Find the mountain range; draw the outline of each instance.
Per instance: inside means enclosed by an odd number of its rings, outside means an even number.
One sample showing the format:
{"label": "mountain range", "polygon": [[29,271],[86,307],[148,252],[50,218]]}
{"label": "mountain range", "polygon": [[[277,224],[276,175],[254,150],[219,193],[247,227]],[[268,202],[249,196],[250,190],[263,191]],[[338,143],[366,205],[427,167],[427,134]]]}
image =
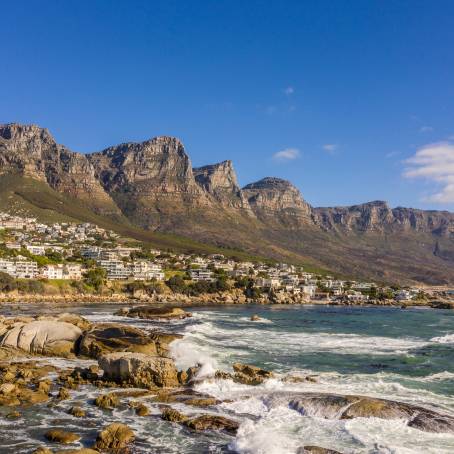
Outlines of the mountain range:
{"label": "mountain range", "polygon": [[158,239],[169,247],[195,248],[203,244],[231,250],[243,250],[253,255],[292,262],[332,271],[342,276],[376,280],[380,282],[442,284],[454,284],[454,214],[446,211],[428,211],[403,207],[390,208],[386,202],[375,201],[353,206],[320,208],[311,206],[291,182],[271,176],[240,188],[231,160],[194,169],[182,143],[177,138],[162,136],[139,143],[123,143],[92,154],[76,153],[57,143],[47,129],[36,126],[11,123],[0,126],[0,208],[31,210],[39,216],[61,216],[81,220],[93,220],[123,232],[128,227],[129,236],[152,242]]}

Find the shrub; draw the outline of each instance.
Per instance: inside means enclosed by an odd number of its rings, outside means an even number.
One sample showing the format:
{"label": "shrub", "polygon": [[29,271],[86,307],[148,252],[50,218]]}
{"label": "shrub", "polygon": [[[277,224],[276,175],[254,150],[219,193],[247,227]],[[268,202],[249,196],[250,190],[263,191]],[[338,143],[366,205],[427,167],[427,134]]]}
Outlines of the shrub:
{"label": "shrub", "polygon": [[2,272],[0,272],[0,291],[5,292],[9,292],[14,290],[17,289],[17,283],[15,279],[13,277],[6,273]]}

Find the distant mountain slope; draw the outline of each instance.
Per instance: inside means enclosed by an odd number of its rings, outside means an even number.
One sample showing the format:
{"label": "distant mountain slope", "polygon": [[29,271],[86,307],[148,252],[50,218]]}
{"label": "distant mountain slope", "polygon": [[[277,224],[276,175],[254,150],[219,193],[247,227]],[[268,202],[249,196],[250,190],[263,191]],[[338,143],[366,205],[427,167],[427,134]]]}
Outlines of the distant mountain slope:
{"label": "distant mountain slope", "polygon": [[[454,214],[443,211],[428,211],[405,208],[390,208],[385,202],[377,201],[349,207],[315,208],[305,201],[298,190],[289,181],[268,177],[240,189],[231,161],[194,168],[181,142],[177,138],[159,137],[144,142],[121,144],[93,154],[83,155],[56,144],[49,132],[36,126],[11,124],[0,126],[0,175],[34,180],[34,190],[20,196],[29,206],[40,206],[42,199],[59,193],[75,201],[72,208],[81,205],[77,215],[69,211],[70,203],[48,205],[45,209],[78,218],[96,215],[99,221],[134,230],[136,235],[152,235],[148,231],[175,234],[203,243],[221,247],[241,249],[253,254],[326,268],[345,275],[391,282],[454,283]],[[21,195],[18,188],[14,194]]]}

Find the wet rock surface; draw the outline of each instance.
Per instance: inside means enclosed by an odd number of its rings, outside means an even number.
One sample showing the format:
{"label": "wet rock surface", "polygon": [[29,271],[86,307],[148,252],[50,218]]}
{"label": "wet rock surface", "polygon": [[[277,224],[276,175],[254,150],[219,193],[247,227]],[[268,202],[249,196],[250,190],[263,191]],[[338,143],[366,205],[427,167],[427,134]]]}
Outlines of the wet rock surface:
{"label": "wet rock surface", "polygon": [[346,396],[326,394],[304,394],[300,396],[289,399],[289,406],[303,415],[332,419],[375,418],[408,420],[408,426],[429,432],[447,432],[454,433],[454,418],[448,415],[444,415],[425,408],[400,402],[363,396],[346,395]]}
{"label": "wet rock surface", "polygon": [[178,307],[164,307],[142,306],[138,307],[129,309],[129,310],[120,312],[120,315],[124,315],[129,317],[145,319],[154,320],[160,320],[183,319],[191,316],[191,314]]}
{"label": "wet rock surface", "polygon": [[238,363],[234,363],[233,368],[235,373],[233,379],[238,382],[249,385],[257,385],[263,383],[263,381],[274,376],[272,372],[265,370],[255,366]]}
{"label": "wet rock surface", "polygon": [[338,451],[332,449],[316,446],[305,446],[298,449],[296,454],[343,454]]}

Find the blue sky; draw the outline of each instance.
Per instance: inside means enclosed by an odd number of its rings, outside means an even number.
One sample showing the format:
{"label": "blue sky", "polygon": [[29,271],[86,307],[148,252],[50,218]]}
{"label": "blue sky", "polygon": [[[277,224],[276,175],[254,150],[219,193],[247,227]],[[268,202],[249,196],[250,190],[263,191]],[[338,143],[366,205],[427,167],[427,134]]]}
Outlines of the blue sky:
{"label": "blue sky", "polygon": [[380,199],[389,201],[391,205],[454,210],[454,2],[449,0],[421,1],[252,1],[54,1],[0,2],[2,12],[0,82],[0,122],[36,123],[50,129],[57,141],[76,151],[91,152],[123,141],[140,141],[158,135],[174,135],[183,140],[194,166],[232,159],[242,185],[270,175],[292,180],[309,202],[317,206],[344,205]]}

